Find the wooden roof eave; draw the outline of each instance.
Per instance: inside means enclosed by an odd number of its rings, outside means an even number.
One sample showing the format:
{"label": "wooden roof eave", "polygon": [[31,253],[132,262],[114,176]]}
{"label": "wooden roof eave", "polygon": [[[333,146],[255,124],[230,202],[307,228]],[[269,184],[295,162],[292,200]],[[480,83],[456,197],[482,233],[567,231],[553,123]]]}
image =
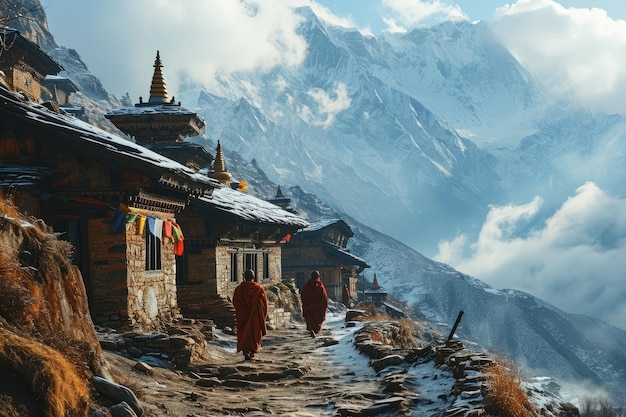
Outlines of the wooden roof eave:
{"label": "wooden roof eave", "polygon": [[322,241],[322,249],[330,255],[335,257],[345,264],[352,265],[358,267],[362,270],[371,266],[364,260],[353,254],[334,245],[324,241]]}
{"label": "wooden roof eave", "polygon": [[43,70],[45,75],[51,74],[55,75],[62,71],[65,69],[38,45],[24,37],[18,30],[6,27],[2,27],[0,30],[0,35],[4,40],[4,44],[8,45],[13,44],[13,48],[19,46],[28,52],[29,56],[36,60]]}

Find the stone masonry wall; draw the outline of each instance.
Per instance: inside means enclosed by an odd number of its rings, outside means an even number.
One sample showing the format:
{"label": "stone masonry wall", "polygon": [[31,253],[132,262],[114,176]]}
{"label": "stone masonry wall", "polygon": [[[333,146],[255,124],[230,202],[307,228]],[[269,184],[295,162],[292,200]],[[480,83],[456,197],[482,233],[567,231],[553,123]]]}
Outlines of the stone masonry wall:
{"label": "stone masonry wall", "polygon": [[[180,316],[176,293],[176,271],[175,264],[174,243],[172,239],[163,237],[161,241],[161,270],[145,271],[146,255],[145,233],[148,233],[147,229],[138,235],[136,221],[126,225],[126,229],[128,268],[128,311],[132,326],[144,329],[158,329],[165,323]],[[165,213],[160,217],[164,219],[171,218],[171,214]],[[151,217],[157,217],[156,213],[150,212]]]}

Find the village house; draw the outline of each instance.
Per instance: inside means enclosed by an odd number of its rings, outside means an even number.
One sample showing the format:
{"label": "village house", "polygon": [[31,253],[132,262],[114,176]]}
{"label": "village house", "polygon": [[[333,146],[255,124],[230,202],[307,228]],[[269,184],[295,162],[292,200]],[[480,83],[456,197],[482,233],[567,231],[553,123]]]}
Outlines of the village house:
{"label": "village house", "polygon": [[192,196],[206,196],[221,184],[187,167],[137,144],[106,132],[71,116],[55,111],[58,107],[53,103],[42,105],[37,103],[41,96],[41,84],[47,74],[54,75],[62,68],[39,48],[14,31],[5,28],[0,31],[5,46],[11,46],[0,55],[0,69],[4,74],[0,92],[0,185],[5,195],[29,215],[42,219],[75,247],[74,262],[80,268],[86,287],[92,319],[98,324],[114,327],[130,326],[135,328],[154,329],[180,315],[176,295],[176,252],[181,248],[183,232],[175,220],[175,215],[185,208]]}
{"label": "village house", "polygon": [[[281,247],[287,237],[309,224],[305,220],[272,204],[232,188],[244,182],[235,183],[226,168],[220,141],[218,139],[215,159],[200,145],[184,141],[185,137],[198,135],[204,122],[198,115],[183,108],[173,99],[168,99],[159,51],[157,53],[148,101],[141,99],[135,106],[113,110],[105,116],[121,130],[142,145],[178,161],[195,170],[207,170],[208,176],[224,185],[208,196],[200,196],[191,198],[187,207],[177,215],[177,221],[184,231],[184,250],[176,255],[176,278],[178,303],[185,317],[211,318],[218,326],[234,326],[234,315],[231,298],[235,288],[241,281],[245,269],[254,269],[258,281],[267,285],[281,283]],[[291,317],[291,312],[284,312],[270,303],[270,320],[275,326]]]}
{"label": "village house", "polygon": [[42,95],[42,83],[46,76],[57,74],[64,69],[36,44],[27,39],[17,30],[6,27],[0,27],[0,77],[0,83],[7,89],[18,92],[34,102],[40,102]]}
{"label": "village house", "polygon": [[330,298],[341,303],[343,284],[347,286],[351,298],[356,299],[360,272],[369,267],[366,261],[354,255],[347,249],[348,239],[354,235],[348,224],[340,219],[332,219],[312,224],[296,233],[283,248],[283,257],[282,266],[284,279],[294,281],[300,291],[310,276],[311,271],[318,270]]}
{"label": "village house", "polygon": [[81,118],[84,116],[84,107],[80,106],[72,105],[70,101],[70,95],[79,91],[78,88],[73,81],[68,78],[56,75],[47,75],[42,84],[45,89],[42,95],[42,100],[50,100],[58,103],[59,109],[67,113],[75,116]]}

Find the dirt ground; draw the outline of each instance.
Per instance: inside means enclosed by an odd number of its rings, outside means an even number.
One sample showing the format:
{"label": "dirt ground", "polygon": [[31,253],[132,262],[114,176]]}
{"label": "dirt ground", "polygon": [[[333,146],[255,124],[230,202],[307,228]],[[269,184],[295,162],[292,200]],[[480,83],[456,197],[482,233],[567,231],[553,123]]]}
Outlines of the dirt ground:
{"label": "dirt ground", "polygon": [[294,324],[291,329],[270,330],[263,340],[262,348],[253,361],[244,361],[242,355],[235,353],[236,337],[217,331],[217,340],[209,342],[209,360],[188,370],[180,370],[152,367],[152,371],[147,373],[133,368],[137,362],[111,352],[104,352],[117,382],[133,390],[143,406],[146,417],[170,415],[184,417],[215,416],[233,415],[240,416],[265,416],[274,415],[297,416],[322,416],[337,415],[337,409],[344,409],[343,415],[350,415],[349,409],[362,409],[390,396],[382,392],[374,372],[367,364],[368,359],[354,350],[351,342],[353,329],[346,328],[341,317],[335,317],[317,337],[313,338],[305,331],[304,325]]}

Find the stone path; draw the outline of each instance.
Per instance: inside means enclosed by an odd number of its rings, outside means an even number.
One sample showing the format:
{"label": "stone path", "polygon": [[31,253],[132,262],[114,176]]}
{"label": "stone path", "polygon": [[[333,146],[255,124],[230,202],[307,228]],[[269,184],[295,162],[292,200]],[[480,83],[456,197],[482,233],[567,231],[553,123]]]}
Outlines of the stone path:
{"label": "stone path", "polygon": [[235,353],[236,337],[218,332],[217,340],[209,342],[209,360],[205,364],[194,366],[191,370],[177,371],[154,367],[147,373],[132,368],[136,362],[107,352],[107,358],[119,375],[122,369],[130,367],[134,370],[128,375],[121,377],[119,382],[128,386],[136,392],[146,411],[145,416],[175,415],[185,417],[234,415],[239,416],[265,416],[274,415],[297,416],[332,416],[343,410],[341,415],[363,415],[350,410],[361,410],[388,399],[391,395],[384,393],[373,369],[367,365],[369,358],[357,352],[352,342],[354,328],[345,328],[343,316],[331,317],[321,335],[313,338],[306,333],[303,326],[295,325],[293,329],[270,330],[263,341],[262,349],[253,361],[244,361],[242,355]]}
{"label": "stone path", "polygon": [[[377,341],[385,332],[394,330],[394,324],[387,322],[345,323],[345,313],[330,316],[320,336],[311,339],[302,324],[294,324],[291,329],[270,330],[264,339],[262,348],[253,361],[244,361],[242,354],[235,353],[236,337],[217,331],[215,340],[209,342],[207,360],[183,370],[138,365],[143,364],[107,351],[106,358],[118,383],[127,386],[136,394],[143,407],[145,417],[168,416],[190,417],[213,416],[241,416],[245,417],[282,416],[310,417],[325,416],[354,417],[374,416],[457,417],[475,417],[485,415],[483,369],[491,365],[492,359],[486,354],[466,350],[458,340],[435,345],[425,344],[409,350],[401,350]],[[543,416],[559,415],[559,402],[542,409]],[[558,410],[554,414],[547,409]],[[142,356],[147,360],[153,356]]]}

